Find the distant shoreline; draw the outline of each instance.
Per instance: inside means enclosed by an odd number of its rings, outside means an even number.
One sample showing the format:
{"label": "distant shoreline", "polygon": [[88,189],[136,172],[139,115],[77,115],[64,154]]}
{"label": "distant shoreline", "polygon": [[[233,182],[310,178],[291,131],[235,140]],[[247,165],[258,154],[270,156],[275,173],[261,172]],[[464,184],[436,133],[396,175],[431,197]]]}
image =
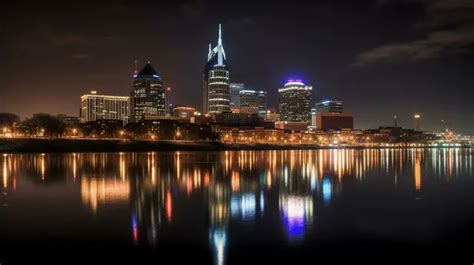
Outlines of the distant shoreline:
{"label": "distant shoreline", "polygon": [[[362,146],[324,146],[305,144],[288,144],[284,145],[262,144],[233,144],[211,141],[148,141],[112,140],[108,139],[106,140],[98,139],[91,140],[85,139],[0,139],[0,153],[56,153],[87,152],[140,152],[163,151],[221,151],[252,150],[300,150],[339,149],[372,149],[395,148],[449,148],[454,146],[444,147],[433,147],[427,146],[421,147],[399,146],[395,147],[377,146],[372,147]],[[468,146],[461,146],[457,148],[471,148]]]}

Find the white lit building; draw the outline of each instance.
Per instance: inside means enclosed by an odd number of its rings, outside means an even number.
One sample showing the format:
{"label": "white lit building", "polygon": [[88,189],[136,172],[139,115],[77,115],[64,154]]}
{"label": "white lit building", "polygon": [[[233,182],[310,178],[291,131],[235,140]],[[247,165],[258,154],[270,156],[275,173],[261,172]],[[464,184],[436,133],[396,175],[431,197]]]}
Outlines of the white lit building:
{"label": "white lit building", "polygon": [[99,120],[122,120],[124,124],[128,123],[130,113],[129,108],[129,96],[98,95],[96,91],[91,91],[91,93],[81,96],[81,108],[80,112],[81,116],[81,122],[87,122]]}
{"label": "white lit building", "polygon": [[309,125],[311,121],[312,88],[312,86],[308,86],[304,84],[301,80],[289,80],[284,86],[283,88],[278,89],[279,95],[279,108],[282,121],[299,122],[304,122]]}

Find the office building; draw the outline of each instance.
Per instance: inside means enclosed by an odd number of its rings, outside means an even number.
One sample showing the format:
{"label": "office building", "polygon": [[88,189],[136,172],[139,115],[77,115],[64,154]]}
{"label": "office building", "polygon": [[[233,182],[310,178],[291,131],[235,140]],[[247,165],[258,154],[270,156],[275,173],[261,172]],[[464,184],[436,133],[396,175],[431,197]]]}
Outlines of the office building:
{"label": "office building", "polygon": [[283,88],[278,89],[279,95],[279,108],[282,121],[301,122],[310,123],[311,117],[312,89],[312,87],[306,85],[300,80],[289,80],[284,86]]}
{"label": "office building", "polygon": [[317,129],[326,131],[329,130],[353,130],[353,116],[349,113],[326,112],[318,112],[316,115]]}
{"label": "office building", "polygon": [[192,107],[188,106],[177,106],[173,108],[172,113],[173,116],[185,119],[189,119],[195,116],[196,112],[196,109]]}
{"label": "office building", "polygon": [[229,78],[229,73],[225,53],[222,42],[222,34],[221,25],[219,25],[219,32],[218,43],[215,48],[211,49],[211,45],[209,45],[208,61],[205,65],[203,83],[203,114],[209,113],[214,114],[230,111],[230,106],[229,87],[230,83]]}
{"label": "office building", "polygon": [[230,98],[230,108],[231,112],[240,112],[240,91],[245,89],[243,88],[245,87],[243,83],[230,83],[230,88],[229,92]]}
{"label": "office building", "polygon": [[257,114],[263,117],[266,115],[267,107],[267,91],[245,90],[241,90],[239,94],[240,94],[240,112],[248,114]]}
{"label": "office building", "polygon": [[80,113],[81,122],[88,122],[100,120],[121,120],[123,124],[128,123],[129,115],[129,97],[125,96],[98,95],[96,91],[91,91],[91,93],[81,96],[81,109]]}
{"label": "office building", "polygon": [[279,122],[275,122],[275,128],[278,129],[292,131],[306,131],[308,127],[308,124],[305,122],[293,122],[285,121],[281,121]]}
{"label": "office building", "polygon": [[265,116],[265,120],[276,122],[279,122],[281,120],[280,116],[281,115],[273,110],[267,110],[267,112]]}
{"label": "office building", "polygon": [[134,75],[133,87],[130,94],[130,102],[131,122],[137,122],[143,119],[144,115],[164,116],[166,115],[168,106],[166,106],[167,102],[166,95],[167,94],[163,86],[161,77],[158,74],[153,68],[150,63],[147,63],[143,69],[139,73]]}
{"label": "office building", "polygon": [[312,108],[311,111],[311,119],[310,128],[314,130],[315,129],[317,128],[317,115],[316,108]]}
{"label": "office building", "polygon": [[343,105],[342,101],[336,100],[327,100],[320,102],[316,103],[316,112],[320,112],[337,113],[342,113],[343,111]]}

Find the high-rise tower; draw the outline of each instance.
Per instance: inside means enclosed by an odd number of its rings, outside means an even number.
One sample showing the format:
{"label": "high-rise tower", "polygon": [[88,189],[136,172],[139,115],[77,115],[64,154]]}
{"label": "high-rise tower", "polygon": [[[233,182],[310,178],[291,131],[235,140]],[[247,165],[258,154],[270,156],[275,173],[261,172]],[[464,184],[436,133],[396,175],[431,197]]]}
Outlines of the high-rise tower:
{"label": "high-rise tower", "polygon": [[165,116],[166,112],[166,94],[161,78],[153,68],[150,63],[147,63],[143,69],[139,73],[134,75],[134,80],[133,87],[130,94],[130,118],[131,122],[138,122],[148,115],[153,116]]}
{"label": "high-rise tower", "polygon": [[222,42],[222,33],[221,26],[219,23],[219,34],[217,46],[211,49],[211,43],[209,46],[208,60],[205,66],[203,82],[203,113],[208,113],[213,114],[230,111],[229,84],[230,86],[229,75],[229,71],[227,65],[225,53]]}
{"label": "high-rise tower", "polygon": [[300,80],[289,80],[284,86],[283,88],[278,89],[279,95],[279,108],[282,121],[301,122],[305,122],[309,124],[311,120],[312,87],[306,85]]}

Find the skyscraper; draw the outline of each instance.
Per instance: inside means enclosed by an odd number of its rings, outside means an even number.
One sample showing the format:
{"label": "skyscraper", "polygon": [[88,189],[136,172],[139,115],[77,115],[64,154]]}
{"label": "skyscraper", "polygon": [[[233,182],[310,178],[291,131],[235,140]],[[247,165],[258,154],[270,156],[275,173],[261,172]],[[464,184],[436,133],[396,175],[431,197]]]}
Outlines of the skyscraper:
{"label": "skyscraper", "polygon": [[258,114],[262,116],[266,116],[267,106],[267,95],[266,91],[246,90],[240,90],[240,112],[248,114]]}
{"label": "skyscraper", "polygon": [[233,112],[240,112],[240,91],[243,90],[244,90],[244,84],[242,83],[230,83],[230,89],[229,93],[230,97],[230,110]]}
{"label": "skyscraper", "polygon": [[139,73],[134,75],[134,80],[133,87],[130,94],[131,116],[131,122],[137,122],[142,120],[145,115],[160,116],[165,116],[166,112],[166,94],[161,78],[153,68],[149,62],[145,66]]}
{"label": "skyscraper", "polygon": [[219,32],[218,43],[215,48],[211,49],[211,43],[209,46],[208,60],[205,66],[203,82],[203,113],[208,113],[213,114],[230,111],[229,86],[230,83],[229,78],[229,73],[226,61],[225,52],[222,43],[222,33],[221,26],[219,23]]}
{"label": "skyscraper", "polygon": [[312,86],[307,86],[300,80],[289,80],[284,86],[283,88],[278,89],[279,95],[279,108],[281,116],[281,121],[301,122],[305,122],[309,124],[311,117],[312,90]]}
{"label": "skyscraper", "polygon": [[312,129],[316,129],[317,127],[317,115],[316,108],[311,108],[311,119],[310,128]]}
{"label": "skyscraper", "polygon": [[82,122],[89,122],[99,120],[121,120],[125,125],[128,121],[129,117],[129,97],[123,96],[102,95],[98,95],[96,91],[91,91],[91,93],[81,96],[81,109],[80,116]]}
{"label": "skyscraper", "polygon": [[343,105],[342,101],[336,100],[327,100],[320,102],[316,103],[316,112],[318,113],[322,112],[337,113],[342,113],[343,111]]}

